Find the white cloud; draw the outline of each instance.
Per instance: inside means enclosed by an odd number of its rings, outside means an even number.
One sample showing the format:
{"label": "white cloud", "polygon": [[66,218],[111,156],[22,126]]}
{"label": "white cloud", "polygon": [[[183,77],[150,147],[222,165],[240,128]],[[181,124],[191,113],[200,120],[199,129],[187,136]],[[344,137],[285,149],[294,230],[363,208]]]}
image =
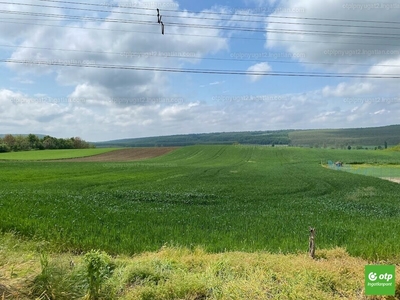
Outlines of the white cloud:
{"label": "white cloud", "polygon": [[[185,63],[193,63],[205,55],[228,49],[228,40],[219,29],[213,29],[213,25],[217,25],[219,21],[200,18],[205,15],[201,13],[197,14],[186,12],[176,13],[173,22],[184,23],[188,20],[182,18],[194,16],[199,18],[190,20],[191,23],[208,24],[210,28],[200,28],[168,26],[168,17],[163,18],[166,28],[166,34],[162,36],[158,26],[152,26],[140,24],[128,24],[113,22],[95,22],[81,21],[80,26],[101,29],[99,30],[90,30],[62,27],[35,26],[29,35],[16,35],[12,40],[24,47],[38,47],[53,49],[66,49],[71,51],[47,50],[42,50],[31,48],[20,48],[12,53],[11,58],[28,62],[33,61],[41,61],[81,65],[87,62],[104,65],[156,66],[161,67],[178,67]],[[79,94],[88,97],[102,93],[110,97],[157,97],[169,94],[168,84],[170,76],[165,73],[146,71],[130,71],[115,69],[64,67],[8,63],[9,68],[20,74],[55,74],[58,84],[65,86],[75,87],[74,95]],[[123,15],[116,13],[121,9],[117,7],[111,7],[113,12],[106,17],[110,19],[130,19],[134,21],[148,21],[149,17],[145,15]],[[0,28],[0,38],[9,38],[8,34],[9,28]],[[149,6],[146,1],[138,1],[135,6]],[[169,4],[177,6],[174,1],[166,1],[164,5]],[[204,37],[204,35],[213,36],[220,36],[220,38]],[[169,56],[177,56],[181,59],[167,58]],[[197,57],[185,60],[184,56]],[[85,52],[76,52],[76,48]],[[139,34],[144,31],[149,34]],[[42,10],[47,13],[47,9]]]}
{"label": "white cloud", "polygon": [[251,5],[254,4],[258,6],[258,7],[265,6],[269,6],[274,4],[279,1],[277,0],[244,0],[244,1],[247,5]]}
{"label": "white cloud", "polygon": [[208,84],[210,85],[220,85],[224,83],[225,83],[225,79],[224,81],[215,81]]}
{"label": "white cloud", "polygon": [[[378,63],[398,56],[400,52],[400,40],[393,38],[382,38],[381,35],[393,35],[393,29],[386,23],[364,23],[344,21],[341,22],[323,19],[360,20],[369,20],[389,22],[398,22],[398,9],[387,9],[378,3],[379,7],[373,6],[377,3],[369,1],[360,3],[360,7],[352,7],[347,0],[323,1],[301,0],[287,0],[281,2],[281,8],[294,9],[290,15],[301,19],[291,18],[286,20],[286,24],[281,23],[279,17],[286,16],[288,12],[279,10],[269,16],[266,28],[269,32],[267,34],[266,48],[283,47],[299,59],[298,60],[318,63],[323,62],[331,62],[331,65],[322,64],[314,66],[323,69],[331,69],[343,71],[362,69],[362,67],[352,65],[344,66],[339,63]],[[296,13],[295,7],[305,8]],[[318,17],[318,20],[304,19]]]}
{"label": "white cloud", "polygon": [[[398,77],[398,74],[400,74],[400,55],[394,58],[382,61],[379,63],[371,66],[367,74],[389,77]],[[378,79],[379,81],[380,88],[383,92],[387,93],[392,92],[396,95],[399,95],[398,84],[399,78],[394,78],[392,79]]]}
{"label": "white cloud", "polygon": [[188,112],[199,105],[199,103],[189,103],[187,104],[173,105],[162,109],[159,113],[159,117],[160,116],[162,121],[179,121],[177,120],[186,121],[190,121]]}
{"label": "white cloud", "polygon": [[[396,81],[353,79],[349,80],[313,82],[313,88],[303,87],[292,77],[294,89],[302,88],[303,92],[289,93],[283,90],[272,95],[265,95],[247,100],[206,103],[209,91],[221,89],[221,95],[227,95],[236,89],[228,78],[215,77],[209,80],[201,80],[202,88],[198,96],[195,89],[199,86],[198,78],[191,75],[185,77],[169,73],[146,71],[130,71],[114,69],[41,66],[7,64],[13,83],[37,84],[30,91],[34,96],[9,87],[0,89],[0,133],[42,133],[62,137],[78,136],[91,141],[133,137],[200,132],[282,129],[353,127],[380,125],[398,123],[400,101],[379,101],[370,98],[374,96],[381,97],[385,93],[399,95]],[[230,12],[226,7],[214,7],[201,13],[177,12],[173,22],[189,22],[183,17],[200,17],[190,19],[190,23],[207,24],[209,28],[178,27],[168,26],[168,17],[163,18],[166,25],[166,35],[161,35],[159,27],[136,24],[79,21],[67,24],[73,26],[94,27],[102,30],[86,30],[66,27],[8,24],[0,22],[0,41],[28,47],[37,47],[72,50],[67,51],[19,48],[10,55],[12,59],[75,62],[93,61],[99,64],[140,66],[179,67],[201,63],[201,58],[215,53],[223,54],[230,50],[229,37],[239,32],[218,30],[215,25],[251,27],[259,26],[252,17],[245,18],[235,15],[224,21],[206,19],[206,12]],[[319,62],[328,60],[332,65],[318,64],[320,70],[363,72],[374,74],[399,73],[400,55],[384,55],[372,52],[375,48],[399,51],[400,41],[369,38],[358,43],[357,38],[346,36],[346,33],[367,34],[375,28],[322,26],[321,22],[301,19],[290,19],[282,25],[282,19],[270,18],[266,28],[308,31],[342,31],[343,35],[331,36],[322,34],[306,35],[268,32],[266,46],[270,50],[287,51],[301,61]],[[366,11],[360,12],[343,9],[344,0],[321,2],[301,0],[286,0],[279,3],[281,9],[304,7],[304,11],[290,14],[304,18],[311,17],[353,19],[372,19],[390,21],[397,21],[396,11]],[[271,72],[272,66],[266,62],[259,62],[247,68],[249,72]],[[46,96],[59,87],[71,91],[68,99],[56,99]],[[112,6],[113,13],[107,17],[130,19],[140,21],[148,20],[148,16],[133,16],[117,14],[118,8]],[[263,76],[249,76],[250,81],[255,82],[247,93],[257,94],[257,83]],[[57,9],[35,9],[31,11],[62,14],[67,12]],[[255,1],[260,5],[278,5],[278,1]],[[49,87],[48,78],[54,79],[58,86]],[[289,13],[278,10],[271,16],[281,16]],[[351,52],[360,49],[368,51],[363,55]],[[177,2],[168,1],[163,3],[177,7]],[[148,5],[148,1],[137,1],[137,5]],[[186,91],[188,97],[182,97],[178,91]],[[22,86],[23,91],[28,91],[31,86]],[[300,70],[299,65],[286,65]],[[381,29],[382,33],[393,33],[389,30]],[[200,35],[211,35],[219,38],[204,37]],[[352,97],[356,98],[354,102],[345,100]],[[336,49],[347,52],[329,52]],[[353,65],[345,66],[340,63],[349,63]],[[14,5],[13,10],[19,9]]]}
{"label": "white cloud", "polygon": [[322,90],[322,96],[325,97],[344,97],[355,96],[369,93],[373,92],[376,88],[372,83],[367,82],[349,83],[343,82],[336,85],[338,86],[333,87],[329,86],[325,86]]}
{"label": "white cloud", "polygon": [[387,114],[391,112],[385,109],[381,109],[381,110],[376,111],[370,114],[377,115]]}
{"label": "white cloud", "polygon": [[[369,71],[370,74],[384,75],[389,76],[389,75],[398,74],[400,69],[400,53],[399,56],[389,59],[382,61],[378,64],[374,65],[372,65]],[[396,81],[398,81],[397,78]]]}
{"label": "white cloud", "polygon": [[[251,66],[246,70],[249,72],[257,72],[261,73],[270,72],[272,69],[268,63],[266,62],[262,62]],[[254,82],[259,80],[264,76],[262,75],[249,75],[251,81]]]}
{"label": "white cloud", "polygon": [[218,102],[213,104],[186,101],[178,103],[151,103],[147,105],[115,106],[98,106],[83,102],[72,103],[64,102],[42,102],[22,94],[2,89],[0,93],[0,118],[2,122],[0,129],[0,133],[40,133],[63,137],[80,136],[87,140],[95,141],[120,138],[201,132],[234,131],[283,129],[355,127],[363,127],[377,125],[388,125],[394,123],[400,113],[400,103],[368,102],[344,105],[343,99],[333,98],[321,101],[322,90],[316,90],[298,94],[288,94],[277,97],[273,95],[261,95],[253,100]]}

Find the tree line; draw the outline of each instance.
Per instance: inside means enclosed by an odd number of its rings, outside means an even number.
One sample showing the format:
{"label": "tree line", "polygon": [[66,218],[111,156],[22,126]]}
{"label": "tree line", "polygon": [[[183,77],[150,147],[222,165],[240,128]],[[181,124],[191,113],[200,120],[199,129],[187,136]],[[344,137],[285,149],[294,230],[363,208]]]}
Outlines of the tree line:
{"label": "tree line", "polygon": [[57,149],[75,149],[94,148],[95,146],[85,141],[78,137],[73,137],[64,139],[62,138],[57,138],[47,135],[42,138],[40,138],[34,134],[30,134],[26,136],[18,135],[14,136],[10,134],[6,134],[3,138],[0,138],[0,152],[23,151],[34,150]]}

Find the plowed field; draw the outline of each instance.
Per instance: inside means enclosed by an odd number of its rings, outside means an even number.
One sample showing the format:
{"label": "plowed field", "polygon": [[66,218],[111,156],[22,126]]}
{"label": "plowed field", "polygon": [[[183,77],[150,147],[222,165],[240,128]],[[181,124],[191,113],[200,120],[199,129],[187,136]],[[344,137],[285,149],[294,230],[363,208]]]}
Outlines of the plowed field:
{"label": "plowed field", "polygon": [[101,154],[86,157],[70,159],[65,159],[62,161],[71,162],[114,162],[131,161],[147,159],[152,158],[166,154],[176,149],[176,147],[159,147],[155,148],[132,148],[116,150]]}

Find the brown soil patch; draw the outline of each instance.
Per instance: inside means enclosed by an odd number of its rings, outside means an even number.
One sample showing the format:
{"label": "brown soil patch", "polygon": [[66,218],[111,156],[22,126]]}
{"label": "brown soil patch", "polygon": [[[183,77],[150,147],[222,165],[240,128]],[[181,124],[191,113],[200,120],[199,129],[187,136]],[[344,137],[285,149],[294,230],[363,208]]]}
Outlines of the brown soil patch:
{"label": "brown soil patch", "polygon": [[168,153],[179,148],[175,147],[156,147],[154,148],[128,148],[117,150],[115,150],[101,154],[91,156],[87,157],[68,159],[58,160],[56,161],[77,162],[116,162],[133,161],[147,159],[157,157]]}
{"label": "brown soil patch", "polygon": [[393,182],[398,183],[400,184],[400,178],[390,177],[381,177],[381,179],[388,180]]}

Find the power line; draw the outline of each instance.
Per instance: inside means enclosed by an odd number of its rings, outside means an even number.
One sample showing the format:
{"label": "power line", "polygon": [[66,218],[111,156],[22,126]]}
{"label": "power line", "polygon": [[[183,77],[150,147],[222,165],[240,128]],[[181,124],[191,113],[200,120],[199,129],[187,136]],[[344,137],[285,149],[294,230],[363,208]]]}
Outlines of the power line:
{"label": "power line", "polygon": [[[198,12],[177,10],[165,9],[163,7],[163,11],[177,12],[181,12],[197,14],[222,15],[234,16],[257,17],[263,17],[283,19],[288,19],[311,20],[325,21],[344,22],[356,22],[365,23],[388,24],[400,24],[400,22],[390,21],[367,20],[351,19],[326,18],[307,17],[287,16],[276,16],[257,14],[238,14],[232,13],[210,12]],[[38,0],[44,2],[49,2],[69,4],[82,5],[102,7],[114,7],[131,9],[148,10],[153,10],[156,8],[144,8],[139,6],[135,7],[130,5],[128,6],[119,5],[117,6],[113,6],[109,4],[103,3],[98,4],[86,3],[70,1],[50,0]]]}
{"label": "power line", "polygon": [[[29,12],[11,11],[0,11],[4,13],[12,13],[17,14],[38,16],[73,19],[75,20],[94,21],[114,22],[121,23],[145,24],[158,25],[154,22],[148,21],[139,21],[120,19],[100,18],[96,17],[74,16],[55,14],[49,14]],[[174,23],[169,24],[185,27],[210,28],[225,30],[240,30],[247,31],[268,32],[268,30],[258,30],[253,28],[241,27],[217,26],[196,24]],[[270,32],[281,32],[297,34],[311,34],[315,33],[326,34],[335,34],[340,32],[320,31],[292,30],[288,31],[289,30],[276,29],[278,30],[270,30]],[[177,58],[184,58],[229,61],[251,61],[266,62],[265,60],[249,60],[237,59],[215,58],[185,57],[179,56],[166,56],[164,57]],[[111,11],[75,8],[39,5],[33,5],[31,6],[60,8],[67,9],[78,9],[90,11],[109,12],[113,12]],[[308,64],[322,65],[321,64],[331,65],[334,63],[324,62],[303,62],[301,63]],[[388,37],[399,36],[394,34],[378,36],[378,34],[370,33],[373,37],[390,38]],[[87,51],[83,50],[80,52],[93,53],[114,54],[121,55],[121,53]],[[92,5],[90,4],[64,1],[50,1],[48,2],[69,3],[88,5]],[[368,64],[345,64],[334,64],[337,65],[369,66]],[[267,62],[284,63],[296,63],[298,62],[284,61],[267,61]],[[49,48],[46,50],[57,51],[70,51],[67,49],[53,49]],[[0,3],[7,4],[28,5],[30,4],[3,2]],[[59,25],[37,24],[33,24],[31,25],[50,26],[54,27]],[[151,14],[133,13],[127,12],[125,13],[140,15],[149,15]],[[347,34],[351,36],[357,35],[352,33],[340,33],[342,36]],[[400,67],[393,65],[380,65],[378,66],[396,67]],[[209,36],[207,37],[225,38],[221,36]],[[85,27],[71,27],[82,29]],[[334,25],[330,24],[323,24],[327,26]],[[173,34],[175,35],[182,36],[182,34]],[[39,49],[39,47],[30,47],[33,48]],[[19,24],[25,24],[23,23],[13,22]],[[396,46],[392,44],[388,44],[386,45]],[[148,33],[155,34],[155,32],[150,32]],[[353,44],[362,44],[360,43],[350,43]],[[100,28],[91,28],[95,30]],[[58,26],[61,27],[69,27],[67,26]],[[111,30],[114,31],[122,31],[120,30]],[[317,24],[309,24],[313,26]],[[108,30],[103,28],[100,30]],[[189,35],[193,37],[197,35]],[[127,32],[134,32],[130,30]],[[42,48],[40,49],[44,50],[46,49]],[[365,36],[361,34],[360,36]]]}
{"label": "power line", "polygon": [[[20,24],[29,25],[33,25],[49,27],[69,28],[89,30],[105,31],[120,32],[130,32],[140,34],[155,34],[159,35],[159,32],[140,31],[119,29],[99,28],[94,27],[76,26],[49,24],[31,23],[24,22],[20,22],[4,21],[7,20],[25,20],[27,19],[13,18],[1,18],[0,23]],[[380,44],[372,43],[351,42],[337,41],[314,41],[302,40],[274,39],[270,38],[267,40],[274,41],[292,42],[305,43],[311,43],[338,44],[361,45],[384,46],[397,46],[396,44],[378,43]],[[177,36],[182,36],[216,38],[224,38],[244,40],[256,40],[265,41],[265,38],[240,37],[232,36],[228,37],[211,35],[190,34],[172,33],[168,33],[168,35]],[[45,19],[47,20],[39,19],[30,19],[33,21],[39,20],[42,21],[58,21],[60,20]]]}
{"label": "power line", "polygon": [[400,79],[400,74],[372,74],[350,73],[328,73],[306,72],[283,72],[279,71],[269,72],[253,71],[231,70],[205,69],[187,69],[179,68],[157,67],[136,66],[116,65],[107,65],[91,64],[75,63],[59,61],[43,61],[7,59],[2,59],[0,62],[5,63],[27,64],[40,65],[53,66],[72,67],[89,68],[112,69],[124,70],[147,71],[162,72],[181,73],[204,74],[227,75],[236,75],[259,76],[274,76],[297,77],[312,77],[335,78],[346,78],[391,79]]}
{"label": "power line", "polygon": [[68,7],[43,5],[37,4],[30,4],[22,3],[8,2],[0,1],[0,4],[8,4],[24,6],[28,6],[46,8],[55,8],[71,10],[77,10],[95,12],[105,12],[122,14],[135,15],[150,16],[154,16],[154,12],[153,14],[147,13],[124,12],[118,12],[107,10],[103,10],[84,8]]}
{"label": "power line", "polygon": [[[83,29],[103,31],[124,32],[128,32],[142,34],[155,34],[159,35],[158,31],[156,32],[143,31],[127,30],[121,29],[99,28],[94,27],[76,26],[61,25],[51,24],[29,23],[25,22],[18,22],[4,21],[4,17],[0,22],[1,23],[23,24],[26,25],[34,25],[50,27],[70,28],[77,29]],[[184,34],[172,33],[168,33],[168,35],[177,36],[194,36],[198,37],[221,38],[227,38],[227,37],[219,36],[192,34]],[[257,38],[235,37],[229,37],[231,39],[239,39],[260,40],[264,40],[266,39]],[[60,21],[58,20],[43,20],[46,21]]]}
{"label": "power line", "polygon": [[[150,16],[154,17],[154,13],[151,14],[147,13],[123,12],[119,11],[103,10],[97,9],[83,8],[60,6],[45,5],[35,4],[31,4],[8,2],[0,1],[0,4],[8,4],[25,6],[29,6],[45,8],[52,8],[72,10],[78,10],[94,12],[101,12],[122,14],[135,15],[146,16]],[[380,29],[395,29],[400,30],[400,27],[378,27],[375,25],[366,26],[364,25],[340,24],[334,24],[312,23],[301,23],[297,22],[277,21],[268,21],[268,23],[274,24],[295,25],[318,26],[343,27],[367,28]],[[228,19],[212,18],[202,17],[188,16],[168,15],[164,15],[164,17],[176,18],[185,19],[190,19],[209,20],[238,22],[257,23],[264,24],[267,22],[264,20],[236,20]]]}
{"label": "power line", "polygon": [[[54,48],[42,47],[28,46],[8,45],[0,44],[0,47],[31,49],[54,51],[75,52],[85,53],[100,54],[115,55],[127,57],[150,57],[168,58],[191,59],[211,60],[216,61],[226,61],[249,62],[267,62],[271,63],[294,64],[299,64],[324,65],[357,66],[365,66],[370,67],[370,64],[348,63],[324,62],[309,62],[305,61],[297,62],[292,61],[272,60],[247,59],[231,58],[206,57],[196,56],[192,56],[172,55],[162,54],[156,51],[138,52],[127,52],[129,51],[121,52],[99,51],[86,50],[68,49]],[[374,66],[391,67],[398,68],[400,65],[375,64]],[[253,53],[247,53],[250,55]]]}
{"label": "power line", "polygon": [[107,22],[120,23],[135,24],[139,24],[144,25],[142,24],[151,25],[157,25],[150,21],[139,21],[135,20],[117,19],[106,18],[96,17],[83,16],[69,15],[56,14],[44,13],[32,12],[20,11],[4,10],[0,10],[0,13],[10,14],[23,15],[46,17],[64,19],[78,20],[85,21],[98,21]]}
{"label": "power line", "polygon": [[[188,24],[184,23],[168,22],[168,25],[175,25],[179,27],[209,29],[215,29],[235,31],[256,32],[260,32],[264,33],[266,32],[308,35],[323,35],[332,36],[336,35],[352,37],[377,38],[399,38],[400,34],[389,34],[367,33],[361,33],[337,32],[318,30],[310,30],[266,29],[260,29],[248,27],[217,26],[215,25]],[[131,24],[150,25],[157,25],[159,24],[149,21],[138,21],[122,19],[117,19],[94,17],[54,14],[42,13],[0,10],[0,13],[5,13],[21,15],[26,15],[50,17],[65,19],[69,19],[87,21],[96,21]]]}

